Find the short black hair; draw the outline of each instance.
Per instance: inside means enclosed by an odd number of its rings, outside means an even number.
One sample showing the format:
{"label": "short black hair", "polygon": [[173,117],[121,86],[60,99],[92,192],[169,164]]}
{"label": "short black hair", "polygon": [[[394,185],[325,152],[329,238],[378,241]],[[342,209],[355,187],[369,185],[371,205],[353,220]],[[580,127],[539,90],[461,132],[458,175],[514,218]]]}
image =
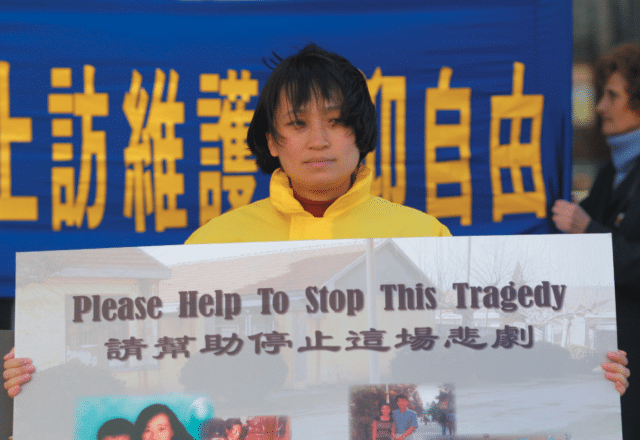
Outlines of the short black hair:
{"label": "short black hair", "polygon": [[225,421],[225,428],[226,430],[230,430],[233,429],[233,426],[238,425],[242,426],[242,423],[240,419],[236,418],[230,418]]}
{"label": "short black hair", "polygon": [[230,418],[226,420],[225,425],[225,430],[227,431],[231,431],[235,425],[239,425],[241,427],[241,431],[239,437],[242,440],[246,439],[246,437],[248,433],[248,427],[243,425],[240,419],[236,418]]}
{"label": "short black hair", "polygon": [[356,137],[356,144],[360,153],[360,161],[364,160],[367,154],[375,149],[377,138],[377,118],[375,106],[372,101],[364,74],[343,57],[325,50],[313,44],[309,44],[297,53],[285,59],[278,58],[279,62],[267,81],[262,91],[247,134],[248,147],[256,157],[259,168],[266,174],[270,174],[280,167],[279,159],[270,155],[266,134],[271,134],[277,141],[278,135],[274,122],[275,115],[280,99],[280,92],[284,90],[295,112],[306,104],[314,95],[319,98],[341,100],[340,118],[344,125],[353,129]]}
{"label": "short black hair", "polygon": [[226,438],[226,432],[225,434],[226,425],[226,421],[220,418],[213,418],[202,423],[200,430],[200,436],[202,440],[209,440],[217,438]]}
{"label": "short black hair", "polygon": [[133,439],[134,424],[128,420],[121,418],[115,418],[105,422],[99,429],[97,435],[97,440],[102,440],[106,437],[113,436],[128,435]]}
{"label": "short black hair", "polygon": [[398,394],[396,398],[396,401],[400,399],[403,399],[408,401],[409,399],[406,394],[401,394],[403,393],[399,394]]}

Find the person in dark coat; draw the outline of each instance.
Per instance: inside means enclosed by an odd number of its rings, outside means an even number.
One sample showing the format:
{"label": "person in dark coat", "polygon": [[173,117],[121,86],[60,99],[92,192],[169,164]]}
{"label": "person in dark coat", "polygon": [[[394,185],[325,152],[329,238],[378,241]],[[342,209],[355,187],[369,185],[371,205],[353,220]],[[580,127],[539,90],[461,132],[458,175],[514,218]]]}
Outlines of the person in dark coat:
{"label": "person in dark coat", "polygon": [[[640,308],[640,43],[630,43],[616,47],[606,56],[599,60],[596,69],[596,87],[598,95],[597,112],[600,118],[601,128],[611,152],[611,160],[599,171],[589,195],[579,204],[561,200],[556,201],[552,209],[554,222],[558,229],[567,233],[611,233],[612,237],[618,332],[618,347],[626,354],[631,365],[640,364],[639,336]],[[628,370],[619,364],[609,363],[605,366],[608,378],[616,380],[616,388],[623,394],[622,401],[623,434],[625,439],[640,439],[640,389],[633,387],[626,393]]]}

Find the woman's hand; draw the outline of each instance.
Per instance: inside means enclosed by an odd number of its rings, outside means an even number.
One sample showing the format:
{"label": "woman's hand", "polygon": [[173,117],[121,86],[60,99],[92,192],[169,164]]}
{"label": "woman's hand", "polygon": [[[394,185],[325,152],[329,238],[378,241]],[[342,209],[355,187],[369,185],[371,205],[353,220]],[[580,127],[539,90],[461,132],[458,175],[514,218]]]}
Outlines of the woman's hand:
{"label": "woman's hand", "polygon": [[591,219],[589,215],[577,204],[563,200],[556,200],[552,208],[552,219],[558,229],[566,233],[583,233],[586,231]]}
{"label": "woman's hand", "polygon": [[615,387],[622,397],[629,385],[628,378],[630,375],[630,370],[625,367],[629,364],[626,356],[626,352],[619,350],[618,351],[607,352],[607,358],[611,360],[611,362],[606,362],[602,364],[602,367],[605,371],[605,378],[615,383]]}
{"label": "woman's hand", "polygon": [[31,359],[25,358],[15,358],[14,353],[14,348],[12,348],[10,352],[4,356],[4,367],[3,378],[5,379],[4,386],[7,391],[8,395],[12,398],[19,393],[22,384],[26,383],[31,379],[31,375],[35,370],[34,366],[31,363]]}

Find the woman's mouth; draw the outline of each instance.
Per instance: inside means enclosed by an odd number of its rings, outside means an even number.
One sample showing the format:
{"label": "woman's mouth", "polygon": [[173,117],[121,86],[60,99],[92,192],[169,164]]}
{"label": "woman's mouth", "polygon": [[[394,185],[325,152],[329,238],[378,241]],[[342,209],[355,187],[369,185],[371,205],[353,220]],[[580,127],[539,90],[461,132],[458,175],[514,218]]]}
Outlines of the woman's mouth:
{"label": "woman's mouth", "polygon": [[329,158],[318,158],[316,159],[312,159],[304,161],[304,164],[308,165],[312,167],[322,167],[327,166],[333,163],[335,159]]}

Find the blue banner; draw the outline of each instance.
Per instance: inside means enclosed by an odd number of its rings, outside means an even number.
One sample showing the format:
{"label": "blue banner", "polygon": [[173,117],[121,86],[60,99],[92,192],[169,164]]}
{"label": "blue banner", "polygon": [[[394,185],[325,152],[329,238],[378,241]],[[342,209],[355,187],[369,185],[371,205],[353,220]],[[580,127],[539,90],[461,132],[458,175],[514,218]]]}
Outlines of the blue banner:
{"label": "blue banner", "polygon": [[365,163],[376,170],[373,193],[437,216],[456,235],[547,233],[553,230],[547,214],[555,199],[569,197],[571,169],[571,1],[525,0],[390,2],[381,0],[233,2],[121,1],[117,0],[89,2],[71,0],[57,5],[41,0],[18,6],[0,5],[0,296],[14,296],[15,251],[180,244],[200,225],[230,209],[268,196],[268,176],[261,174],[246,147],[246,132],[260,91],[271,71],[262,60],[288,56],[311,42],[345,57],[365,73],[379,114],[380,144]]}

